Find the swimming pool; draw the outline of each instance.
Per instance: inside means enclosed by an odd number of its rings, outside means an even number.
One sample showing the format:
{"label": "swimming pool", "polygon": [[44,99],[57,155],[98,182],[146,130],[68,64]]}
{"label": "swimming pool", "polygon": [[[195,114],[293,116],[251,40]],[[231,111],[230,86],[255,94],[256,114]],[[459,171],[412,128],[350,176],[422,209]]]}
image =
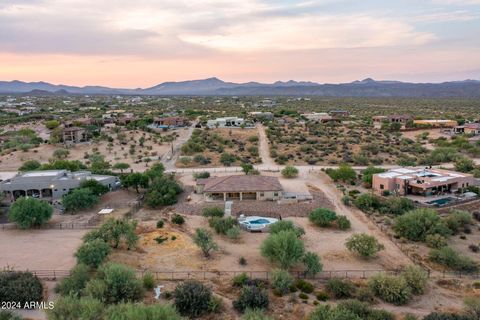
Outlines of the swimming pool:
{"label": "swimming pool", "polygon": [[278,221],[278,219],[265,217],[253,216],[249,216],[251,217],[240,217],[239,220],[239,224],[244,228],[249,231],[260,231],[264,230],[270,225]]}
{"label": "swimming pool", "polygon": [[442,206],[446,205],[455,200],[455,198],[449,197],[445,198],[443,198],[430,201],[426,202],[427,203],[436,206]]}

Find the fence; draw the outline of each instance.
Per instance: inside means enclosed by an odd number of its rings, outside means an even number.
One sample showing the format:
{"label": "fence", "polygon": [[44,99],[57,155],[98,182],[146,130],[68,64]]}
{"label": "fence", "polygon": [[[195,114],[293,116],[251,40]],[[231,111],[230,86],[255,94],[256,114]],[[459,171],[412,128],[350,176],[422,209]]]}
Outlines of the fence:
{"label": "fence", "polygon": [[[97,228],[96,224],[91,222],[87,222],[85,223],[64,223],[48,224],[38,227],[32,228],[32,230],[39,229],[37,230],[54,229],[62,230],[83,229],[92,229]],[[0,224],[0,230],[4,231],[7,230],[13,230],[20,229],[16,224],[8,223],[6,224]]]}

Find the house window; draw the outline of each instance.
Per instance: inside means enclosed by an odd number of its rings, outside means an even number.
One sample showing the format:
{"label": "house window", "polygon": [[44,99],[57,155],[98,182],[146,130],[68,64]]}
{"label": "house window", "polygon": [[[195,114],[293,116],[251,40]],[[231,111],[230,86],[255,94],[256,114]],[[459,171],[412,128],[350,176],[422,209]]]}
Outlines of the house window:
{"label": "house window", "polygon": [[260,197],[264,197],[264,193],[260,193]]}
{"label": "house window", "polygon": [[277,197],[278,196],[278,192],[274,192],[274,196]]}
{"label": "house window", "polygon": [[380,184],[380,189],[383,190],[384,190],[384,185],[382,184]]}

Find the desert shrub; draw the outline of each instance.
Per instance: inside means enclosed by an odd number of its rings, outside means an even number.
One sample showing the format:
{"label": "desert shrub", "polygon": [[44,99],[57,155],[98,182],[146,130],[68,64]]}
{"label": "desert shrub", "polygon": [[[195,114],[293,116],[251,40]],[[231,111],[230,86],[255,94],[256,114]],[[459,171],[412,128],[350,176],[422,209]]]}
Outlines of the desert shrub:
{"label": "desert shrub", "polygon": [[258,310],[246,309],[242,317],[241,316],[241,320],[275,320],[272,318],[264,315],[264,311],[262,310]]}
{"label": "desert shrub", "polygon": [[440,217],[436,211],[432,209],[420,208],[408,212],[403,215],[396,218],[394,228],[397,234],[413,241],[425,241],[427,235],[437,233],[443,236],[449,235],[450,231],[442,222]]}
{"label": "desert shrub", "polygon": [[375,237],[368,235],[364,233],[355,234],[350,237],[346,240],[345,246],[349,251],[354,252],[359,255],[367,258],[375,256],[380,250],[384,249],[384,246],[378,242],[378,241]]}
{"label": "desert shrub", "polygon": [[101,225],[99,229],[91,231],[84,236],[83,239],[86,243],[95,239],[101,239],[114,248],[118,248],[118,247],[123,240],[129,249],[135,246],[138,240],[138,237],[135,232],[137,224],[136,221],[130,221],[127,219],[121,219],[109,218]]}
{"label": "desert shrub", "polygon": [[356,207],[363,211],[368,213],[379,208],[380,204],[380,201],[378,197],[372,194],[366,193],[364,193],[357,197],[353,202]]}
{"label": "desert shrub", "polygon": [[309,296],[306,294],[302,292],[300,293],[299,293],[298,297],[303,300],[308,300]]}
{"label": "desert shrub", "polygon": [[136,279],[134,271],[128,267],[124,265],[112,263],[107,263],[99,268],[96,277],[88,282],[85,289],[86,296],[90,296],[103,302],[109,304],[113,303],[132,302],[140,300],[143,296],[143,285],[140,280]]}
{"label": "desert shrub", "polygon": [[55,289],[58,292],[62,295],[67,296],[67,295],[74,296],[81,296],[82,291],[85,287],[90,278],[90,269],[88,266],[81,264],[77,264],[72,270],[69,276],[62,279],[58,284]]}
{"label": "desert shrub", "polygon": [[403,305],[409,302],[412,295],[412,291],[407,282],[403,277],[395,276],[390,276],[382,274],[377,274],[370,278],[368,283],[371,290],[376,296],[386,302],[391,303],[397,305]]}
{"label": "desert shrub", "polygon": [[464,301],[464,307],[465,313],[473,319],[480,319],[480,299],[477,297],[466,297]]}
{"label": "desert shrub", "polygon": [[447,241],[445,237],[439,234],[430,234],[426,236],[425,241],[428,247],[438,249],[447,246]]}
{"label": "desert shrub", "polygon": [[254,286],[244,286],[241,291],[238,299],[233,302],[233,305],[236,310],[243,313],[246,309],[267,309],[269,304],[268,293],[264,289]]}
{"label": "desert shrub", "polygon": [[164,225],[164,221],[163,219],[159,219],[156,224],[156,227],[160,229],[161,227],[162,229]]}
{"label": "desert shrub", "polygon": [[78,189],[75,189],[66,194],[62,197],[62,204],[67,212],[75,212],[79,210],[91,208],[99,202],[99,197],[93,193],[91,189],[87,188],[82,188]]}
{"label": "desert shrub", "polygon": [[224,308],[223,302],[222,298],[218,297],[212,295],[212,296],[208,304],[208,312],[213,313],[220,313]]}
{"label": "desert shrub", "polygon": [[425,270],[420,267],[416,266],[409,266],[400,274],[405,280],[410,288],[412,293],[416,295],[419,295],[424,293],[427,284],[428,278],[428,274]]}
{"label": "desert shrub", "polygon": [[336,223],[337,227],[341,230],[346,230],[350,229],[351,225],[351,223],[346,216],[340,215],[339,215],[336,220]]}
{"label": "desert shrub", "polygon": [[301,291],[309,294],[313,292],[314,290],[314,285],[309,282],[305,280],[301,279],[297,279],[295,282],[295,287]]}
{"label": "desert shrub", "polygon": [[340,308],[324,304],[325,305],[320,305],[315,308],[309,315],[307,319],[310,320],[362,320],[361,318],[350,311],[345,309],[340,309]]}
{"label": "desert shrub", "polygon": [[301,260],[304,254],[304,246],[303,241],[301,241],[293,231],[280,231],[279,233],[271,234],[264,240],[261,246],[261,254],[273,263],[277,263],[282,269],[288,269]]}
{"label": "desert shrub", "polygon": [[22,317],[18,315],[13,313],[13,312],[6,310],[0,310],[0,320],[20,320],[24,319]]}
{"label": "desert shrub", "polygon": [[327,301],[329,298],[329,296],[327,292],[323,291],[320,291],[316,293],[316,296],[315,294],[317,300],[322,301]]}
{"label": "desert shrub", "polygon": [[471,251],[476,253],[480,251],[480,247],[479,246],[474,244],[470,244],[468,247],[470,250]]}
{"label": "desert shrub", "polygon": [[26,160],[18,170],[23,172],[28,171],[33,171],[39,169],[41,165],[39,161],[35,160]]}
{"label": "desert shrub", "polygon": [[209,223],[210,227],[214,229],[217,234],[219,234],[226,235],[227,231],[233,227],[237,225],[237,221],[234,218],[230,217],[221,218],[217,217],[212,217],[214,218],[209,219]]}
{"label": "desert shrub", "polygon": [[207,230],[200,228],[195,230],[195,235],[193,236],[193,240],[196,245],[201,249],[205,257],[209,257],[210,255],[210,251],[213,250],[217,250],[218,248],[217,244],[214,241],[211,233]]}
{"label": "desert shrub", "polygon": [[79,188],[86,188],[90,190],[93,194],[97,196],[101,196],[109,192],[109,188],[101,183],[94,179],[89,179],[81,182]]}
{"label": "desert shrub", "polygon": [[100,239],[94,239],[96,240],[89,241],[82,244],[78,249],[75,254],[78,263],[81,263],[91,267],[96,268],[106,259],[111,250],[109,245]]}
{"label": "desert shrub", "polygon": [[203,314],[209,310],[209,302],[211,301],[212,295],[211,290],[198,281],[185,281],[177,286],[174,291],[174,303],[176,308],[181,315],[192,317],[197,317]]}
{"label": "desert shrub", "polygon": [[148,189],[145,198],[145,203],[150,207],[155,208],[160,206],[171,205],[177,202],[177,196],[182,192],[182,188],[180,186],[176,181],[173,176],[169,175],[162,175],[155,177],[148,187]]}
{"label": "desert shrub", "polygon": [[451,230],[453,234],[456,234],[460,232],[460,231],[464,231],[467,226],[471,224],[472,224],[472,216],[469,212],[465,211],[456,210],[452,212],[444,219],[444,221],[447,227]]}
{"label": "desert shrub", "polygon": [[171,222],[178,225],[181,225],[185,223],[185,221],[184,217],[178,214],[174,214],[171,218]]}
{"label": "desert shrub", "polygon": [[449,247],[441,247],[443,248],[431,250],[429,256],[430,260],[434,262],[447,267],[454,270],[466,272],[474,272],[478,271],[478,267],[477,263],[468,257],[460,255],[458,252]]}
{"label": "desert shrub", "polygon": [[233,226],[233,227],[227,230],[226,235],[229,239],[234,240],[238,240],[241,236],[241,231],[239,227],[237,226]]}
{"label": "desert shrub", "polygon": [[247,261],[243,256],[241,257],[240,257],[238,261],[240,265],[244,266],[247,265]]}
{"label": "desert shrub", "polygon": [[473,320],[469,316],[460,314],[450,313],[441,313],[433,312],[423,318],[423,320]]}
{"label": "desert shrub", "polygon": [[358,300],[363,302],[367,302],[371,304],[375,302],[375,296],[369,287],[361,287],[356,290],[355,297]]}
{"label": "desert shrub", "polygon": [[354,314],[362,319],[369,320],[394,320],[395,316],[391,313],[384,310],[380,310],[371,308],[369,304],[365,302],[363,302],[356,300],[347,300],[338,304],[337,308],[340,309],[347,310]]}
{"label": "desert shrub", "polygon": [[323,270],[323,266],[321,262],[320,258],[316,253],[312,252],[306,252],[303,258],[303,263],[305,267],[305,271],[307,276],[312,276],[312,277]]}
{"label": "desert shrub", "polygon": [[329,227],[337,218],[337,216],[335,212],[329,209],[325,208],[317,208],[309,214],[309,220],[316,225],[322,227]]}
{"label": "desert shrub", "polygon": [[173,306],[166,304],[155,304],[149,305],[128,303],[124,304],[112,305],[107,308],[105,312],[105,320],[114,320],[118,319],[125,320],[181,320],[183,319],[178,313]]}
{"label": "desert shrub", "polygon": [[27,229],[45,224],[51,217],[53,212],[52,206],[47,202],[43,200],[39,200],[32,197],[21,197],[16,200],[11,206],[9,210],[9,220],[15,223],[19,228],[23,229]]}
{"label": "desert shrub", "polygon": [[281,172],[282,176],[286,178],[293,178],[297,177],[299,172],[297,168],[293,166],[286,166]]}
{"label": "desert shrub", "polygon": [[10,301],[18,303],[22,305],[29,302],[40,302],[43,298],[43,287],[40,280],[30,272],[10,271],[0,271],[0,301]]}
{"label": "desert shrub", "polygon": [[237,287],[241,287],[245,285],[247,283],[249,279],[246,273],[242,273],[235,276],[234,277],[232,281],[233,286]]}
{"label": "desert shrub", "polygon": [[337,279],[339,278],[335,278],[333,279],[329,279],[326,284],[325,288],[326,290],[333,298],[338,299],[343,299],[352,297],[353,294],[355,289],[353,283],[347,280]]}
{"label": "desert shrub", "polygon": [[222,208],[218,207],[207,207],[202,210],[202,213],[205,218],[206,217],[220,217],[220,218],[224,216],[224,211]]}
{"label": "desert shrub", "polygon": [[80,319],[82,320],[93,319],[98,320],[102,319],[105,308],[101,301],[89,297],[77,298],[70,296],[60,297],[55,303],[55,308],[47,310],[48,318],[50,320]]}
{"label": "desert shrub", "polygon": [[274,223],[269,226],[269,230],[271,234],[279,233],[280,231],[289,230],[294,231],[297,235],[299,237],[305,234],[305,232],[303,228],[295,225],[292,221],[288,220],[281,220]]}
{"label": "desert shrub", "polygon": [[[204,172],[196,173],[193,174],[194,179],[206,179],[210,177],[210,173],[207,171]],[[194,157],[194,161],[199,162],[195,160],[195,159]]]}
{"label": "desert shrub", "polygon": [[356,173],[352,168],[352,167],[347,164],[341,164],[338,169],[330,169],[325,172],[330,176],[332,180],[336,181],[340,181],[349,182],[355,181],[356,177]]}
{"label": "desert shrub", "polygon": [[289,292],[289,288],[291,284],[292,285],[294,281],[292,277],[288,272],[284,270],[277,269],[272,271],[271,276],[271,285],[273,289],[274,289],[276,294],[281,295],[283,295]]}
{"label": "desert shrub", "polygon": [[392,197],[380,203],[379,210],[380,213],[397,215],[401,215],[415,208],[414,202],[411,200],[407,198],[403,197]]}
{"label": "desert shrub", "polygon": [[155,284],[155,280],[154,276],[151,272],[147,272],[143,275],[142,279],[143,285],[145,289],[151,290],[154,288]]}

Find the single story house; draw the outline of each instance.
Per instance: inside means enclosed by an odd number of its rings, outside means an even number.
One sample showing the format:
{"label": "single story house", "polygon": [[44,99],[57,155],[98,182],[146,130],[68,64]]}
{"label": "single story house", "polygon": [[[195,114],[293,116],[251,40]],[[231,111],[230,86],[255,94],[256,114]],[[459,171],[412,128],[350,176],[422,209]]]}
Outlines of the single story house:
{"label": "single story house", "polygon": [[170,128],[183,127],[188,126],[188,119],[187,119],[183,117],[155,117],[152,126],[156,127],[157,128]]}
{"label": "single story house", "polygon": [[454,120],[436,119],[432,119],[428,120],[415,120],[413,121],[415,125],[434,127],[440,127],[438,128],[445,127],[453,128],[457,126],[458,126],[458,122]]}
{"label": "single story house", "polygon": [[0,192],[4,193],[6,199],[12,202],[18,198],[24,196],[30,196],[36,198],[44,199],[51,202],[60,198],[71,190],[79,187],[82,181],[94,179],[111,190],[117,189],[120,185],[119,178],[115,176],[103,175],[96,175],[86,171],[71,172],[66,170],[46,170],[42,171],[35,171],[20,173],[13,177],[0,182]]}
{"label": "single story house", "polygon": [[283,190],[278,178],[274,177],[257,175],[232,175],[234,176],[214,177],[203,179],[198,179],[196,184],[195,191],[200,194],[203,194],[207,201],[216,201],[247,200],[259,200],[263,201],[268,200],[274,201],[282,198]]}
{"label": "single story house", "polygon": [[219,118],[212,120],[208,120],[207,123],[207,127],[210,128],[239,128],[243,126],[247,126],[248,128],[247,122],[246,124],[245,119],[236,117],[222,117],[224,118]]}
{"label": "single story house", "polygon": [[400,123],[401,125],[401,130],[405,130],[407,122],[412,119],[412,116],[408,115],[389,115],[387,116],[376,116],[372,117],[374,128],[379,129],[381,129],[383,124],[386,123],[390,124],[391,123]]}
{"label": "single story house", "polygon": [[455,192],[466,188],[472,185],[476,185],[476,180],[471,174],[463,173],[440,169],[436,169],[396,168],[383,173],[373,174],[372,187],[375,193],[382,194],[387,191],[391,193],[404,196],[409,194],[416,195],[425,196],[425,197]]}

